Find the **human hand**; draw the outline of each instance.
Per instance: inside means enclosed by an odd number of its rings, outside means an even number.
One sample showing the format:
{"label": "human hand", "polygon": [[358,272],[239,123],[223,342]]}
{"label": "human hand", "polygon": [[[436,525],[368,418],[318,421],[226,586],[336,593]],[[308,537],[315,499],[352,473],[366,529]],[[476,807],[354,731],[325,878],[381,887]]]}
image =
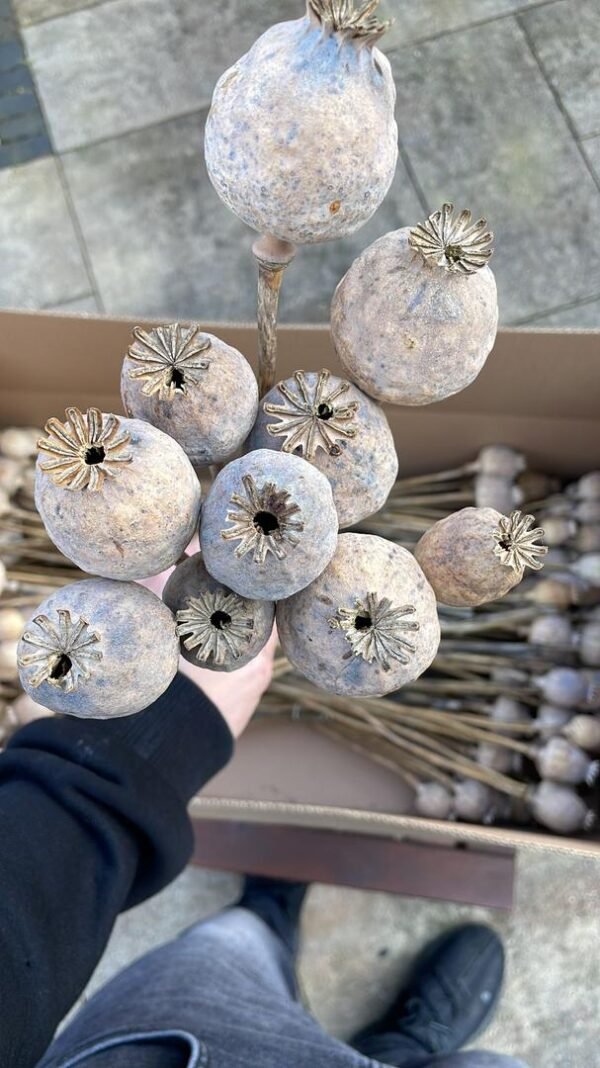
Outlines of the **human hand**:
{"label": "human hand", "polygon": [[[193,664],[180,656],[179,671],[196,684],[217,707],[228,724],[234,738],[238,738],[247,726],[271,680],[275,650],[277,645],[277,633],[274,625],[270,639],[255,659],[243,667],[233,672],[222,672],[212,671]],[[145,586],[160,597],[164,587],[174,568],[170,568],[159,575],[140,580],[140,584]],[[193,541],[188,548],[188,553],[197,552],[199,548],[197,541]]]}

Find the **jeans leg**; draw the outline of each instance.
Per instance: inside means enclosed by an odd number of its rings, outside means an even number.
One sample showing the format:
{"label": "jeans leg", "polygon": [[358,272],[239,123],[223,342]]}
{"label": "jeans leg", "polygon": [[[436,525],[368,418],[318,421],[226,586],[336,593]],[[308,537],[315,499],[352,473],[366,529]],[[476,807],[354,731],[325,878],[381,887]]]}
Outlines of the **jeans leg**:
{"label": "jeans leg", "polygon": [[[68,1028],[54,1042],[37,1068],[106,1068],[120,1067],[118,1057],[130,1055],[123,1068],[163,1068],[155,1053],[168,1034],[187,1040],[187,1059],[181,1060],[184,1068],[200,1068],[208,1062],[211,1068],[283,1068],[314,1068],[322,1064],[330,1068],[369,1068],[372,1062],[326,1034],[295,999],[294,964],[282,941],[255,914],[238,907],[196,925],[172,942],[146,955],[114,978],[86,1004]],[[180,1068],[171,1058],[164,1067]],[[173,1037],[166,1053],[174,1056]]]}

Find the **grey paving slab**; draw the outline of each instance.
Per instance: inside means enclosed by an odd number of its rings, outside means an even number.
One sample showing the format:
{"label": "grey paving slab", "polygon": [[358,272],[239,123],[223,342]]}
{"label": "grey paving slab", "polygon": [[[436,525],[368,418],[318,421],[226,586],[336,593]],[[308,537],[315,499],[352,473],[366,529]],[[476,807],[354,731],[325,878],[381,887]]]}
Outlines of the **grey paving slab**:
{"label": "grey paving slab", "polygon": [[16,168],[0,169],[0,280],[0,306],[38,308],[58,303],[89,291],[90,285],[59,177],[55,159],[47,158],[28,163]]}
{"label": "grey paving slab", "polygon": [[382,42],[384,49],[467,27],[474,23],[504,16],[533,7],[548,0],[415,0],[382,0],[380,9],[384,17],[392,17],[396,21]]}
{"label": "grey paving slab", "polygon": [[24,38],[56,146],[61,151],[143,127],[209,104],[216,80],[224,70],[250,46],[258,34],[278,18],[297,17],[299,8],[298,0],[281,0],[269,5],[260,0],[230,0],[226,3],[199,3],[195,0],[145,0],[142,8],[137,0],[114,0],[59,19],[53,19],[24,29]]}
{"label": "grey paving slab", "polygon": [[[255,317],[255,266],[250,252],[253,236],[220,202],[207,177],[202,150],[203,112],[64,155],[64,166],[105,309],[108,313],[244,321]],[[387,229],[418,220],[422,211],[405,171],[400,166],[391,195],[383,208],[366,227],[347,241],[300,251],[284,282],[281,305],[281,321],[327,320],[329,304],[335,286],[359,250]]]}
{"label": "grey paving slab", "polygon": [[110,2],[110,0],[12,0],[16,18],[22,26],[28,26],[54,17],[68,15],[83,8],[93,6],[97,3]]}
{"label": "grey paving slab", "polygon": [[[568,855],[523,853],[518,858],[515,908],[508,914],[458,905],[403,898],[392,895],[321,886],[312,886],[304,906],[299,971],[303,992],[313,1012],[331,1033],[343,1038],[378,1014],[393,998],[414,956],[428,940],[457,923],[476,921],[492,924],[500,933],[507,948],[507,973],[499,1013],[476,1045],[523,1058],[533,1068],[580,1068],[597,1063],[597,992],[600,981],[600,963],[597,952],[600,929],[600,861]],[[121,917],[86,996],[133,959],[236,899],[240,881],[228,875],[189,868],[174,884],[150,901]]]}
{"label": "grey paving slab", "polygon": [[517,23],[511,17],[391,53],[398,86],[397,115],[400,135],[418,179],[433,209],[447,199],[487,217],[497,237],[493,265],[498,281],[502,321],[508,323],[600,292],[600,263],[596,236],[600,227],[600,196],[593,180]]}
{"label": "grey paving slab", "polygon": [[600,48],[600,5],[597,0],[560,0],[545,8],[525,12],[522,17],[523,24],[551,82],[558,93],[580,136],[600,133],[600,66],[598,59]]}

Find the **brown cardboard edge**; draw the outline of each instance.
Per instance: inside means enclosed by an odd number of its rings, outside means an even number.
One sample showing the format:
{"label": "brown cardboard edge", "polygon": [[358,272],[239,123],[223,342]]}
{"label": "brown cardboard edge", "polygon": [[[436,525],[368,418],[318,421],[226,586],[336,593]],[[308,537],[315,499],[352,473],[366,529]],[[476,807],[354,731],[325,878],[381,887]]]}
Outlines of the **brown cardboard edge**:
{"label": "brown cardboard edge", "polygon": [[451,842],[542,851],[551,850],[571,855],[597,856],[600,851],[600,842],[586,839],[564,838],[546,833],[432,820],[427,818],[333,807],[268,801],[245,801],[233,799],[197,796],[190,802],[189,811],[191,819],[232,820],[240,822],[273,823],[290,826],[315,827],[373,835],[387,834],[392,837],[428,840],[433,837]]}

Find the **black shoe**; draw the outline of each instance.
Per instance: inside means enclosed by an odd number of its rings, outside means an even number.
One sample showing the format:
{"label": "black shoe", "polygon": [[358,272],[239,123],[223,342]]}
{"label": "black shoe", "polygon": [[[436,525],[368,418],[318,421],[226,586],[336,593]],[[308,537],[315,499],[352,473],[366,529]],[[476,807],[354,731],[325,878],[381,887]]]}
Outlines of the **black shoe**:
{"label": "black shoe", "polygon": [[280,937],[294,957],[298,947],[298,930],[299,918],[304,898],[309,884],[275,879],[259,876],[246,876],[243,893],[238,905],[255,913]]}
{"label": "black shoe", "polygon": [[419,1055],[445,1054],[457,1051],[484,1029],[494,1012],[501,989],[504,969],[504,953],[501,941],[493,930],[481,925],[464,925],[442,936],[427,947],[417,963],[404,991],[384,1017],[356,1036],[351,1045],[365,1055],[392,1065],[404,1064],[412,1052],[418,1063]]}

